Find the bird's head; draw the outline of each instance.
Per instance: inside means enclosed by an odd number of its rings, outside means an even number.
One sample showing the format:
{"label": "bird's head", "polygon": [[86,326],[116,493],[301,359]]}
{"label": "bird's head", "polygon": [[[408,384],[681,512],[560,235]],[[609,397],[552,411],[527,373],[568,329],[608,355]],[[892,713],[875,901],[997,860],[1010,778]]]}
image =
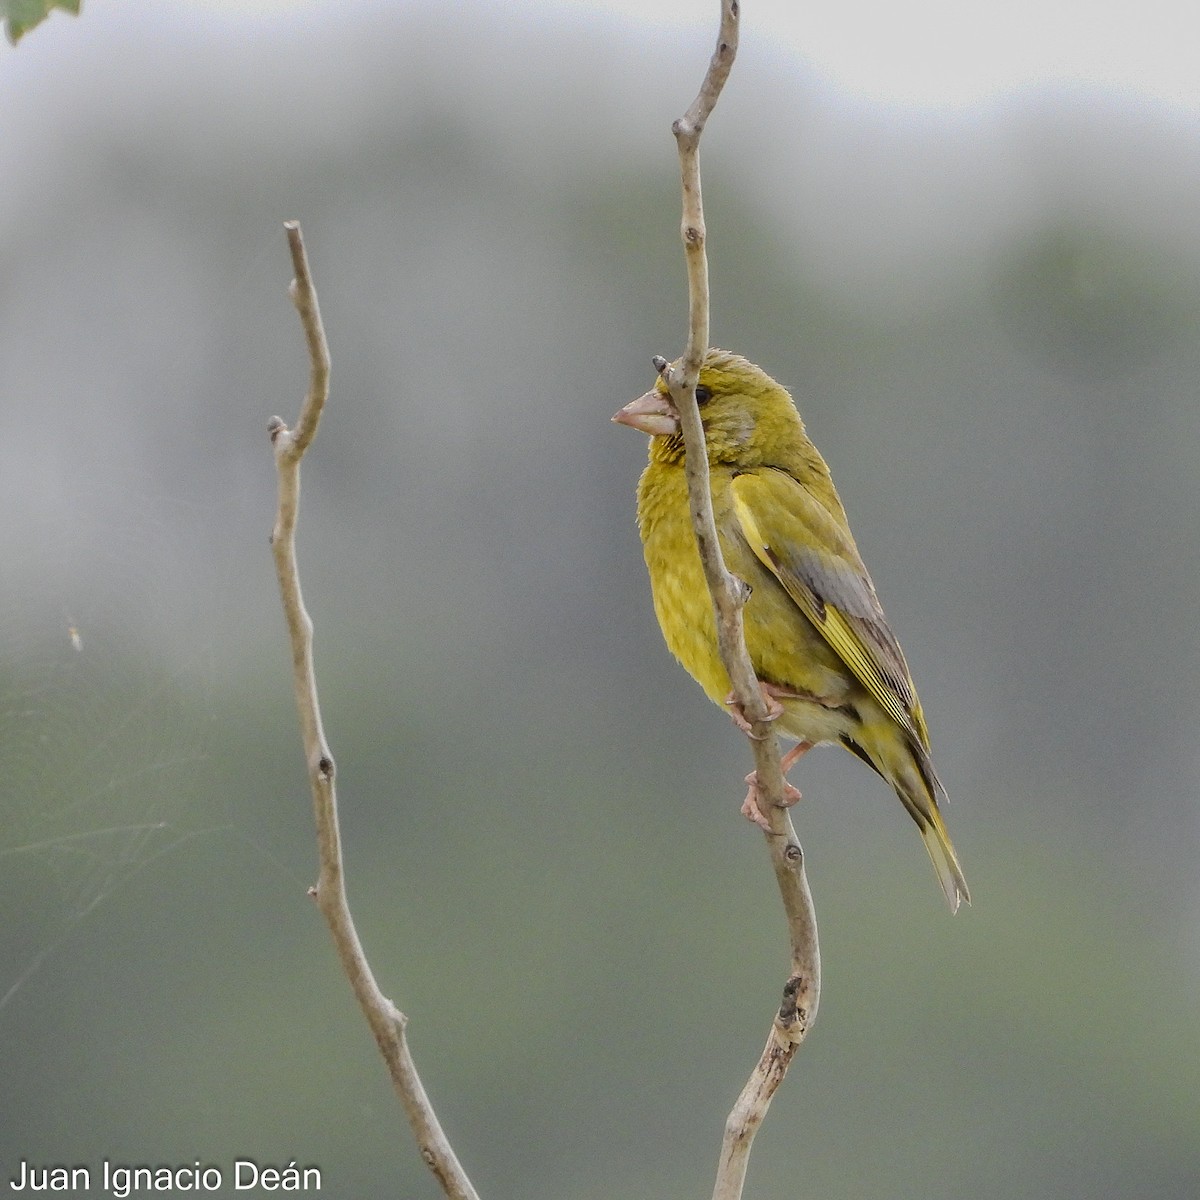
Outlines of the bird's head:
{"label": "bird's head", "polygon": [[[743,466],[771,463],[780,445],[792,445],[803,433],[803,425],[788,392],[757,366],[741,356],[712,348],[703,361],[695,391],[711,464],[731,462]],[[653,436],[651,455],[668,462],[683,459],[683,444],[679,414],[671,398],[666,380],[670,365],[660,358],[654,359],[659,375],[654,388],[621,409],[612,419]]]}

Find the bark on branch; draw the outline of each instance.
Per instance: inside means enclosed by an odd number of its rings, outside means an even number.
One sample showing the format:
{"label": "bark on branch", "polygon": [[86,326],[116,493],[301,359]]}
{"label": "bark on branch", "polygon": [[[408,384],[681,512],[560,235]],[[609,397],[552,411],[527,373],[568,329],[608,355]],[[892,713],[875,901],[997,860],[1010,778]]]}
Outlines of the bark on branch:
{"label": "bark on branch", "polygon": [[314,286],[299,224],[287,221],[285,227],[295,274],[289,290],[302,324],[310,361],[310,383],[294,430],[275,415],[268,423],[278,477],[278,504],[271,542],[292,654],[293,682],[314,806],[319,856],[319,877],[311,892],[328,924],[340,961],[386,1064],[396,1092],[404,1108],[421,1156],[451,1200],[478,1200],[477,1193],[459,1163],[426,1094],[407,1045],[406,1018],[380,990],[359,940],[346,895],[335,782],[336,767],[323,730],[313,660],[313,624],[303,602],[297,563],[295,536],[298,513],[301,459],[314,439],[329,391],[330,359]]}
{"label": "bark on branch", "polygon": [[744,641],[742,610],[748,595],[745,585],[728,571],[723,560],[714,519],[703,430],[694,391],[709,344],[709,285],[699,157],[699,141],[731,70],[736,55],[740,12],[738,0],[723,0],[717,44],[699,92],[686,113],[673,124],[680,162],[682,201],[681,234],[685,252],[689,290],[689,330],[686,350],[674,369],[666,368],[665,378],[680,416],[686,451],[686,469],[693,526],[716,617],[719,650],[741,709],[751,724],[750,744],[753,752],[762,809],[772,826],[766,839],[787,922],[790,942],[791,970],[762,1055],[727,1120],[712,1200],[738,1200],[742,1193],[753,1138],[795,1052],[815,1019],[820,993],[820,961],[817,925],[800,844],[783,803],[784,789],[780,752]]}

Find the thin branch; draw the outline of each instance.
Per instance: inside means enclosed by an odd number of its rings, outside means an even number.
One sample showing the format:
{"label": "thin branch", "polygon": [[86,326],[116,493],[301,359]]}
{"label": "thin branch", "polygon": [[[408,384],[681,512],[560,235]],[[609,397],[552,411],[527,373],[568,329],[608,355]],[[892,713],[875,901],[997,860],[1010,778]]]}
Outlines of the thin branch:
{"label": "thin branch", "polygon": [[722,0],[718,41],[698,95],[685,114],[673,124],[680,161],[682,200],[681,234],[686,258],[689,289],[689,336],[684,356],[664,374],[681,419],[691,514],[701,560],[714,605],[720,655],[730,679],[735,698],[749,722],[761,808],[772,827],[766,838],[788,926],[792,969],[764,1051],[727,1120],[713,1200],[737,1200],[742,1194],[751,1145],[772,1097],[817,1013],[820,988],[820,958],[816,919],[804,865],[804,855],[783,802],[784,788],[779,749],[744,641],[742,610],[749,593],[745,584],[730,574],[723,560],[714,519],[704,435],[694,389],[709,345],[709,284],[699,158],[699,141],[731,70],[738,46],[739,0]]}
{"label": "thin branch", "polygon": [[304,329],[311,366],[310,384],[294,431],[275,415],[268,423],[278,475],[278,507],[271,542],[292,652],[293,681],[313,799],[319,852],[319,878],[311,892],[330,928],[339,958],[385,1061],[396,1092],[406,1112],[422,1157],[451,1200],[479,1200],[476,1192],[457,1159],[426,1094],[406,1043],[406,1018],[381,991],[370,968],[355,927],[346,895],[335,782],[335,764],[323,731],[312,655],[313,625],[303,601],[296,558],[295,537],[299,500],[301,459],[314,438],[329,391],[330,363],[325,335],[299,223],[285,224],[295,275],[289,290]]}

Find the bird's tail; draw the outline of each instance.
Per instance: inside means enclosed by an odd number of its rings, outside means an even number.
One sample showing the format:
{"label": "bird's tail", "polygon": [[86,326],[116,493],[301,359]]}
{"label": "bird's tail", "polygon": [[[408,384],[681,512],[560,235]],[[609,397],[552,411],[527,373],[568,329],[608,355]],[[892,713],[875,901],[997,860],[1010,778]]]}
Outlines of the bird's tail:
{"label": "bird's tail", "polygon": [[[890,783],[917,825],[951,910],[956,913],[962,902],[970,903],[970,893],[940,812],[938,800],[946,800],[946,794],[925,747],[915,740],[903,737],[893,724],[885,725],[883,737],[863,738],[871,744],[870,750],[852,747]],[[862,732],[867,733],[874,731],[868,724]]]}
{"label": "bird's tail", "polygon": [[935,802],[928,814],[914,815],[920,828],[923,841],[934,867],[952,912],[956,912],[963,901],[970,905],[970,894],[955,852]]}

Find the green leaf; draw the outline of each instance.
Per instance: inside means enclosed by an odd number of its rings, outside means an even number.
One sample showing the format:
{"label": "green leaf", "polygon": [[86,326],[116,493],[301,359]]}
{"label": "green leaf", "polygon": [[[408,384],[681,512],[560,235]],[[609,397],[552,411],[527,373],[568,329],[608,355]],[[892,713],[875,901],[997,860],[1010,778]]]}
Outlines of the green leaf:
{"label": "green leaf", "polygon": [[4,20],[6,34],[10,43],[15,46],[24,33],[33,28],[46,18],[53,9],[58,8],[78,16],[82,0],[0,0],[0,15]]}

